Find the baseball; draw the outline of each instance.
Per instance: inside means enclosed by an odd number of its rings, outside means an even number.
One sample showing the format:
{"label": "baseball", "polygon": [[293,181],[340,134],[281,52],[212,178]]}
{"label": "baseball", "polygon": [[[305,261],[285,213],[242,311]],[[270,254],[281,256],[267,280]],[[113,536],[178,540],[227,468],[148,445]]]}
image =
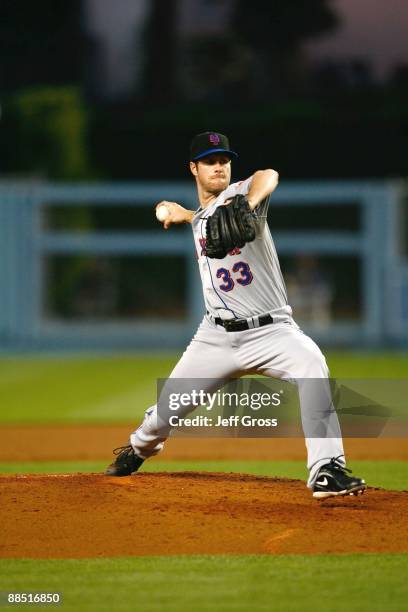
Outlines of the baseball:
{"label": "baseball", "polygon": [[156,216],[157,218],[160,222],[164,222],[167,218],[169,214],[169,212],[166,206],[164,204],[156,209]]}

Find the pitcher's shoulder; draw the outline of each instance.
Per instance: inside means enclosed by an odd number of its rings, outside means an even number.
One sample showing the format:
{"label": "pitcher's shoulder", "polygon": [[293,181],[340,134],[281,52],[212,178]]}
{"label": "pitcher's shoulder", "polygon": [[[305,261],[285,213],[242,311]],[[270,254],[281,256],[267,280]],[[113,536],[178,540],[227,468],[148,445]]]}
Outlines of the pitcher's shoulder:
{"label": "pitcher's shoulder", "polygon": [[245,179],[231,184],[224,190],[223,194],[225,194],[225,199],[232,197],[239,194],[245,195],[248,193],[252,180],[252,176]]}

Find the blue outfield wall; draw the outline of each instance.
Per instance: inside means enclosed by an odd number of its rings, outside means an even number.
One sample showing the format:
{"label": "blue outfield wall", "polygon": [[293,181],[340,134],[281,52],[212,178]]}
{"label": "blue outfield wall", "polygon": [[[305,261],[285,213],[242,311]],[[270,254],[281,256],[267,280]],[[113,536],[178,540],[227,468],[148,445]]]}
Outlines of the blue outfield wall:
{"label": "blue outfield wall", "polygon": [[[146,203],[167,199],[180,202],[189,209],[197,209],[195,190],[191,183],[71,184],[23,183],[0,183],[0,349],[14,351],[62,349],[85,350],[145,348],[179,348],[187,342],[204,313],[201,285],[189,227],[174,234],[163,230],[86,232],[50,231],[43,221],[47,207],[92,205],[100,207],[116,205],[146,207]],[[402,253],[400,223],[406,189],[403,181],[360,182],[356,181],[326,182],[291,182],[282,184],[274,194],[270,205],[306,207],[359,206],[361,223],[358,231],[279,231],[272,233],[280,256],[290,256],[308,253],[319,256],[356,256],[361,261],[361,318],[355,321],[336,319],[325,330],[303,326],[315,339],[325,345],[369,347],[391,346],[408,347],[408,264]],[[186,259],[187,314],[183,320],[173,321],[163,318],[157,319],[68,320],[47,317],[44,306],[44,269],[46,257],[55,254],[132,255],[177,255]]]}

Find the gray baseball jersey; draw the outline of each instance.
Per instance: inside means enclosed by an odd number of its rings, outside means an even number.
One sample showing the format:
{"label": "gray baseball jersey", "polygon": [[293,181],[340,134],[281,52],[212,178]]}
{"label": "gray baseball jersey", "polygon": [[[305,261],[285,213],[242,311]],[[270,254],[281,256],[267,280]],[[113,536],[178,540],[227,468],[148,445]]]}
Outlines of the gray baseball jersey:
{"label": "gray baseball jersey", "polygon": [[225,204],[226,200],[238,194],[247,195],[252,181],[251,177],[247,180],[229,185],[207,209],[197,209],[192,222],[192,226],[201,277],[206,308],[210,315],[224,319],[245,318],[270,312],[275,318],[280,316],[284,318],[291,315],[292,311],[287,301],[286,289],[274,243],[266,220],[269,203],[269,197],[262,201],[256,209],[257,219],[257,235],[254,241],[232,251],[223,259],[211,259],[206,256],[205,245],[207,218],[214,213],[217,207]]}

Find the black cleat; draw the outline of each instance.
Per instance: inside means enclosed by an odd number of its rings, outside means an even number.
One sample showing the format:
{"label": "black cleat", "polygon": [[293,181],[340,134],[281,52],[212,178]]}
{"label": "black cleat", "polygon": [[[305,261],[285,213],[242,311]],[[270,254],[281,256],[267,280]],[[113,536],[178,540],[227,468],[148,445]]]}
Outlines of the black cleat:
{"label": "black cleat", "polygon": [[332,458],[329,463],[321,467],[313,486],[313,498],[322,499],[334,496],[355,495],[362,494],[366,487],[365,480],[355,477],[348,476],[346,472],[351,473],[351,470],[342,465],[337,458]]}
{"label": "black cleat", "polygon": [[113,476],[127,476],[137,471],[145,460],[136,455],[131,445],[126,445],[128,446],[119,447],[113,450],[113,452],[117,457],[108,467],[105,472],[106,475]]}

